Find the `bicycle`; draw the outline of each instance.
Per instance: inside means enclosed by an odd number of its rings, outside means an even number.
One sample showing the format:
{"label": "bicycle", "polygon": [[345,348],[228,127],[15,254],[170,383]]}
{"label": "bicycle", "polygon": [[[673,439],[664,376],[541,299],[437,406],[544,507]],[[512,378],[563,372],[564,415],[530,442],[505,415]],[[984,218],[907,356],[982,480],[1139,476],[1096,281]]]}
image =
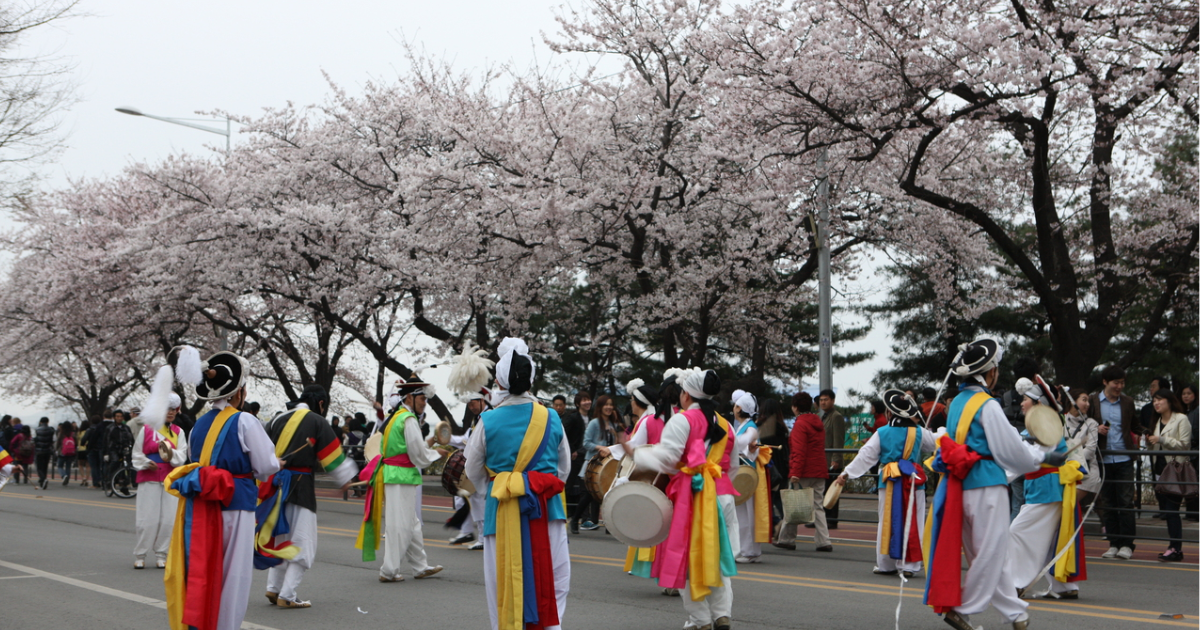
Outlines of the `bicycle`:
{"label": "bicycle", "polygon": [[105,489],[105,494],[110,497],[115,496],[126,499],[136,497],[137,491],[137,470],[133,467],[130,453],[126,451],[115,470],[106,478]]}

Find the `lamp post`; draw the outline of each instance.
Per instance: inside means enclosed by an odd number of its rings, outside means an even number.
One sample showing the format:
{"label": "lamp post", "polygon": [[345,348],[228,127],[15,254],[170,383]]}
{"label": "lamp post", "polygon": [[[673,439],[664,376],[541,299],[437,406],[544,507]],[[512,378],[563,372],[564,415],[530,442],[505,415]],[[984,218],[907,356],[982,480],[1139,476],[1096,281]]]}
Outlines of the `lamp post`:
{"label": "lamp post", "polygon": [[[228,159],[231,149],[231,120],[227,117],[225,118],[226,126],[224,130],[218,128],[202,125],[186,120],[167,117],[163,117],[145,113],[134,107],[124,106],[115,108],[117,112],[129,115],[143,117],[217,134],[225,136],[226,142],[226,158]],[[219,350],[224,351],[228,350],[228,341],[227,330],[218,326],[214,323],[213,328],[219,339]]]}
{"label": "lamp post", "polygon": [[160,121],[192,128],[225,136],[226,140],[226,157],[229,157],[231,146],[231,119],[225,118],[226,126],[224,130],[217,128],[198,124],[186,120],[167,117],[163,117],[145,113],[134,107],[125,106],[116,108],[116,111],[128,115],[144,117]]}

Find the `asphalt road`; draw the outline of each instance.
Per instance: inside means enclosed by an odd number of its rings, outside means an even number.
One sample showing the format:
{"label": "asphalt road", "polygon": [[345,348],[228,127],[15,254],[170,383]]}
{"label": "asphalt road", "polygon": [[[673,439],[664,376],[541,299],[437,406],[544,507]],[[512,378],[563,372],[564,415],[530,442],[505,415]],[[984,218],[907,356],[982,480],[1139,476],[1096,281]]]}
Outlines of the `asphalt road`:
{"label": "asphalt road", "polygon": [[[68,626],[75,629],[166,628],[161,570],[133,570],[134,501],[107,498],[94,489],[54,486],[42,493],[29,486],[7,486],[0,496],[0,630],[40,630]],[[320,543],[317,562],[300,588],[300,597],[314,601],[312,609],[290,610],[270,606],[264,598],[265,572],[257,573],[244,628],[291,630],[326,629],[350,623],[357,629],[486,629],[481,553],[445,544],[450,534],[440,525],[451,513],[446,497],[425,497],[426,544],[431,563],[446,566],[437,578],[386,585],[377,582],[378,563],[363,563],[353,545],[362,504],[328,495],[319,501]],[[768,548],[762,564],[742,565],[735,581],[734,626],[740,629],[793,628],[849,630],[893,628],[900,579],[873,575],[873,526],[845,524],[836,533],[834,553],[814,553],[811,541],[802,540],[798,552]],[[1089,578],[1079,602],[1036,601],[1031,606],[1034,627],[1107,629],[1157,626],[1196,628],[1200,610],[1200,587],[1195,546],[1188,547],[1188,564],[1163,565],[1153,561],[1089,559]],[[625,548],[601,530],[572,537],[572,587],[564,626],[570,629],[681,628],[685,619],[679,599],[661,596],[654,583],[622,573]],[[919,601],[924,582],[919,576],[905,588],[900,623],[905,630],[948,627]],[[989,629],[1002,627],[998,615],[991,611],[973,620]],[[1162,613],[1179,613],[1183,619],[1160,619]],[[1090,544],[1093,555],[1101,543]]]}

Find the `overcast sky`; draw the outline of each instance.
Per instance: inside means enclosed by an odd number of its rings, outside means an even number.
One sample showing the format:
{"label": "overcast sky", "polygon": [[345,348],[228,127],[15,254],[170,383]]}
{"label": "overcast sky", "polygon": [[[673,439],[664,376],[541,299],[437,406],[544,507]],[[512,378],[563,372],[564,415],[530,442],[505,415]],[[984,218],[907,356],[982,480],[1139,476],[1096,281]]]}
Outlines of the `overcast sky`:
{"label": "overcast sky", "polygon": [[[49,186],[60,186],[73,179],[109,176],[133,162],[155,161],[177,152],[201,153],[225,147],[223,136],[115,112],[114,107],[131,106],[154,115],[197,119],[197,111],[224,110],[241,115],[255,115],[265,107],[322,103],[329,91],[326,77],[354,95],[366,81],[388,82],[406,72],[403,43],[407,41],[453,63],[461,72],[508,64],[521,69],[549,62],[585,63],[584,58],[556,59],[543,42],[543,34],[556,35],[555,11],[565,3],[533,0],[416,2],[411,0],[384,2],[246,1],[213,0],[198,2],[135,0],[83,0],[78,7],[83,14],[31,33],[24,52],[54,56],[74,67],[71,75],[79,101],[62,117],[67,148],[58,161],[42,169]],[[838,388],[866,389],[875,371],[886,362],[890,338],[881,328],[865,340],[840,349],[851,351],[867,348],[881,351],[876,360],[835,373]],[[835,301],[840,290],[852,291],[856,303],[883,287],[877,279],[852,283],[834,277]],[[43,405],[3,400],[6,414],[43,415]],[[595,60],[605,68],[618,60]]]}

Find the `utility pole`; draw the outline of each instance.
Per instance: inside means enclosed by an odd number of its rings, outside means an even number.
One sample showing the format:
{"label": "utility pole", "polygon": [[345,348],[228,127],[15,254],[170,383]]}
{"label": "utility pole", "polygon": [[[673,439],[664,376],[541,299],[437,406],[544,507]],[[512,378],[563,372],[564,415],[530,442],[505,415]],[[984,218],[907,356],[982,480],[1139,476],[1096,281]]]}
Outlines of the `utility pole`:
{"label": "utility pole", "polygon": [[831,278],[830,273],[829,212],[829,179],[827,167],[827,150],[822,150],[818,160],[818,169],[821,175],[818,185],[818,214],[817,229],[819,297],[819,389],[832,389],[831,320]]}

